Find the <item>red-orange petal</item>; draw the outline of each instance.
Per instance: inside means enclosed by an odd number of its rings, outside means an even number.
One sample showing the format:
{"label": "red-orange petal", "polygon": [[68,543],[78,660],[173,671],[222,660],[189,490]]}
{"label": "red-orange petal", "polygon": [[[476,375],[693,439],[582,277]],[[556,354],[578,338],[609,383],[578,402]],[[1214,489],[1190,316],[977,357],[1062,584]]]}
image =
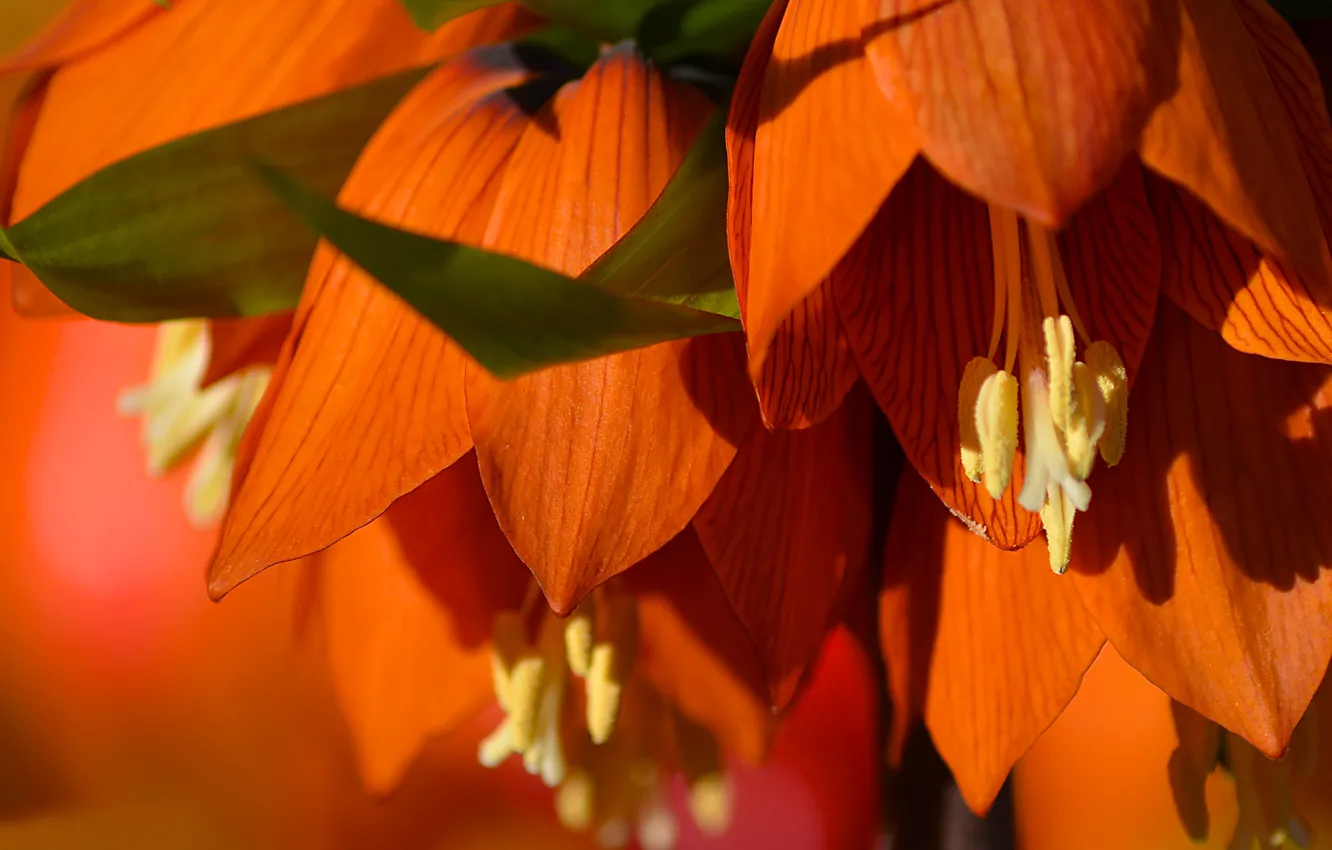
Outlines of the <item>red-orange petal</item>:
{"label": "red-orange petal", "polygon": [[[1332,285],[1294,272],[1293,266],[1268,255],[1213,216],[1193,196],[1158,178],[1149,182],[1162,232],[1173,249],[1167,252],[1166,292],[1197,321],[1220,332],[1238,350],[1286,360],[1332,363],[1332,323],[1326,312],[1332,305]],[[1245,2],[1238,5],[1240,15],[1263,62],[1295,133],[1304,173],[1317,205],[1324,235],[1332,233],[1332,132],[1317,71],[1286,23],[1265,4]]]}
{"label": "red-orange petal", "polygon": [[285,341],[293,327],[293,314],[288,311],[259,317],[232,319],[213,319],[209,323],[211,349],[207,368],[201,384],[207,386],[238,371],[254,366],[275,364]]}
{"label": "red-orange petal", "polygon": [[[68,187],[110,163],[181,136],[429,62],[508,35],[529,20],[521,10],[508,5],[482,10],[428,35],[415,28],[399,3],[356,0],[187,0],[149,18],[127,35],[60,67],[49,82],[44,103],[20,170],[11,220],[19,220]],[[144,0],[134,0],[133,5],[152,6]]]}
{"label": "red-orange petal", "polygon": [[1071,295],[1091,339],[1108,341],[1117,349],[1132,382],[1147,348],[1156,313],[1163,272],[1161,239],[1146,191],[1143,170],[1135,159],[1127,159],[1109,185],[1079,210],[1059,238]]}
{"label": "red-orange petal", "polygon": [[[75,59],[123,35],[151,16],[164,14],[162,6],[154,0],[77,0],[65,8],[55,20],[33,39],[0,61],[0,75],[55,66]],[[31,4],[37,8],[43,4]]]}
{"label": "red-orange petal", "polygon": [[[769,428],[802,429],[822,422],[837,408],[859,375],[826,286],[820,285],[794,307],[777,329],[755,382],[763,421]],[[763,84],[769,55],[787,5],[783,0],[772,5],[752,43],[733,95],[727,129],[727,140],[730,189],[728,204],[728,237],[732,269],[743,314],[747,305],[753,213],[754,143],[761,112]]]}
{"label": "red-orange petal", "polygon": [[640,623],[639,667],[657,689],[691,719],[709,729],[733,751],[750,762],[761,762],[775,729],[757,648],[732,609],[694,530],[687,529],[660,550],[607,586],[607,591],[632,593],[637,600]]}
{"label": "red-orange petal", "polygon": [[[1251,37],[1233,3],[1217,3],[1210,0],[1181,0],[1183,10],[1178,89],[1154,114],[1143,135],[1140,150],[1145,164],[1202,199],[1219,217],[1273,257],[1289,263],[1321,295],[1332,295],[1332,265],[1319,208],[1310,186],[1298,133],[1326,123],[1325,113],[1317,120],[1318,108],[1307,98],[1281,97],[1263,61],[1262,51]],[[1304,78],[1313,68],[1306,67],[1292,77],[1309,87],[1317,81]],[[1305,138],[1315,144],[1326,152],[1326,140]]]}
{"label": "red-orange petal", "polygon": [[[726,469],[754,415],[736,337],[712,337],[658,345],[585,363],[552,368],[506,383],[473,366],[467,369],[467,411],[482,473],[495,513],[516,551],[531,568],[555,611],[568,612],[594,587],[656,551],[685,527]],[[524,135],[500,186],[487,245],[569,274],[580,273],[638,220],[669,179],[711,109],[697,90],[669,79],[623,47],[608,53],[580,82],[568,85]]]}
{"label": "red-orange petal", "polygon": [[949,185],[923,162],[910,170],[864,236],[832,275],[831,284],[838,311],[861,371],[914,467],[957,516],[965,518],[975,531],[1003,549],[1025,546],[1040,532],[1039,517],[1018,507],[1015,494],[1021,485],[1021,451],[1015,470],[1015,485],[998,502],[966,477],[961,465],[958,426],[958,390],[966,362],[988,350],[993,308],[993,268],[986,206]]}
{"label": "red-orange petal", "polygon": [[[427,576],[453,573],[447,578],[474,583],[516,572],[520,581],[526,579],[520,563],[488,562],[490,547],[472,545],[483,539],[486,519],[495,537],[494,519],[477,517],[477,511],[462,502],[470,498],[486,513],[486,502],[473,468],[461,463],[411,495],[385,517],[361,529],[316,558],[319,603],[334,686],[349,727],[358,766],[369,789],[379,794],[391,791],[428,739],[463,723],[493,699],[488,646],[469,650],[456,620],[494,615],[496,606],[468,607],[432,593]],[[405,528],[396,522],[398,510],[433,514],[437,522],[427,524],[410,518]],[[482,519],[482,524],[470,530],[462,518]]]}
{"label": "red-orange petal", "polygon": [[[463,395],[464,355],[435,327],[325,244],[315,256],[291,338],[238,459],[233,504],[224,521],[209,583],[212,594],[220,595],[267,566],[320,550],[373,519],[397,499],[449,465],[471,447]],[[529,119],[501,90],[526,78],[526,70],[507,60],[507,48],[486,48],[449,63],[423,82],[395,111],[366,150],[343,191],[341,201],[363,213],[433,234],[479,242],[494,200],[498,178]]]}
{"label": "red-orange petal", "polygon": [[1051,573],[1045,546],[1038,543],[1012,554],[986,544],[945,511],[916,477],[905,475],[899,488],[885,551],[884,587],[880,597],[881,640],[889,671],[889,691],[895,706],[889,756],[898,759],[911,720],[923,714],[939,752],[951,768],[966,801],[977,813],[987,811],[1015,763],[1061,713],[1077,691],[1083,675],[1100,651],[1105,639],[1085,609],[1072,582]]}
{"label": "red-orange petal", "polygon": [[868,556],[872,510],[870,405],[866,398],[849,401],[822,426],[798,432],[774,432],[754,427],[708,500],[692,523],[734,610],[750,633],[762,657],[772,703],[785,708],[831,628],[843,587],[863,574]]}
{"label": "red-orange petal", "polygon": [[[768,57],[752,49],[746,63],[753,67],[764,61],[753,150],[751,236],[744,310],[752,372],[757,375],[780,324],[824,279],[861,234],[918,152],[909,127],[875,86],[874,73],[861,45],[860,31],[875,18],[874,0],[789,0]],[[736,124],[753,104],[738,101],[731,121]]]}
{"label": "red-orange petal", "polygon": [[1239,734],[1273,757],[1279,755],[1332,658],[1332,574],[1332,529],[1324,519],[1332,510],[1332,434],[1328,419],[1332,398],[1332,378],[1325,368],[1278,362],[1240,354],[1167,302],[1161,302],[1152,343],[1132,395],[1129,448],[1120,466],[1095,473],[1095,498],[1074,532],[1073,567],[1085,604],[1124,658],[1170,695]]}
{"label": "red-orange petal", "polygon": [[1087,0],[1074,4],[1048,3],[1043,0],[880,0],[879,21],[865,33],[883,94],[909,116],[923,152],[951,181],[982,197],[1049,226],[1060,225],[1112,178],[1124,157],[1134,148],[1153,108],[1173,91],[1179,35],[1179,0]]}
{"label": "red-orange petal", "polygon": [[1263,254],[1253,243],[1223,223],[1192,195],[1158,177],[1149,176],[1148,186],[1165,248],[1162,291],[1199,323],[1219,333],[1237,351],[1286,360],[1332,364],[1332,322],[1301,276],[1292,274],[1283,263]]}

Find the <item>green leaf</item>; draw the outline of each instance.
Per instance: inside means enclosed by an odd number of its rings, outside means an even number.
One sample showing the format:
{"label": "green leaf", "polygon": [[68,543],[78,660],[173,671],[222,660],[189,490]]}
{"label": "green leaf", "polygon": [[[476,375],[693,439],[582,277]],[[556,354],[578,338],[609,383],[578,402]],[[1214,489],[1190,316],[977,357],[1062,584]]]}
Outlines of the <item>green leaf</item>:
{"label": "green leaf", "polygon": [[739,330],[741,325],[733,319],[647,299],[620,295],[504,255],[399,230],[350,214],[268,164],[258,168],[275,193],[315,230],[365,270],[421,312],[496,376],[509,379],[551,365],[585,360],[674,339]]}
{"label": "green leaf", "polygon": [[727,109],[723,105],[699,137],[691,151],[645,216],[579,279],[618,294],[663,301],[738,319],[740,314],[730,266],[726,222],[728,191],[727,164],[724,135]]}
{"label": "green leaf", "polygon": [[9,229],[6,253],[27,265],[46,286],[71,307],[95,318],[126,322],[152,322],[191,316],[252,315],[293,307],[297,301],[317,240],[254,175],[251,163],[261,157],[326,194],[336,194],[370,136],[425,71],[414,71],[187,137],[137,155],[97,172]]}
{"label": "green leaf", "polygon": [[500,4],[503,0],[402,0],[403,4],[418,27],[428,31],[434,31],[455,18],[479,9]]}
{"label": "green leaf", "polygon": [[640,23],[635,36],[642,48],[658,62],[672,64],[704,56],[741,57],[754,36],[772,0],[665,0],[653,7]]}

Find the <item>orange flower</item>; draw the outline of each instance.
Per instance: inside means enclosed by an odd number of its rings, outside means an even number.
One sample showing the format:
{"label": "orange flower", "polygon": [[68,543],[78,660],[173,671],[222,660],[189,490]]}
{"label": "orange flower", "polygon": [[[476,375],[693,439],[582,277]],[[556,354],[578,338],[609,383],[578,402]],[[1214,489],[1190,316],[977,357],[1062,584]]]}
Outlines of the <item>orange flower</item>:
{"label": "orange flower", "polygon": [[1332,719],[1332,685],[1323,684],[1295,735],[1290,753],[1281,762],[1269,762],[1236,736],[1217,732],[1216,727],[1168,699],[1110,650],[1093,665],[1078,696],[1052,728],[1018,765],[1015,783],[1019,846],[1027,850],[1073,846],[1093,850],[1129,847],[1174,848],[1233,847],[1321,848],[1332,833],[1332,747],[1322,730]]}
{"label": "orange flower", "polygon": [[[1332,438],[1326,426],[1332,273],[1327,238],[1332,219],[1332,132],[1316,71],[1286,24],[1260,0],[1101,0],[1076,9],[996,0],[956,3],[791,0],[775,3],[748,57],[730,111],[731,245],[756,386],[769,424],[800,428],[823,420],[859,374],[868,382],[912,465],[957,517],[1000,549],[1020,549],[1045,528],[1050,566],[1074,575],[1056,585],[1037,572],[1048,553],[986,551],[929,511],[913,481],[902,484],[888,556],[913,594],[943,596],[911,613],[913,631],[911,678],[938,719],[945,713],[972,736],[951,760],[959,774],[985,774],[968,798],[987,805],[992,784],[1068,700],[1104,634],[1130,663],[1176,698],[1277,756],[1282,752],[1332,656],[1332,532],[1320,518],[1332,507]],[[974,702],[947,697],[938,679],[981,690],[1003,713],[968,720]],[[933,660],[927,625],[936,609],[940,618]],[[937,530],[920,540],[913,521]],[[1098,454],[1110,469],[1092,474]]]}
{"label": "orange flower", "polygon": [[[760,652],[764,676],[777,706],[787,704],[864,565],[869,523],[867,409],[851,406],[811,434],[773,434],[758,427],[737,338],[717,337],[666,343],[588,363],[552,368],[506,384],[484,373],[435,327],[330,249],[316,255],[291,337],[241,453],[233,506],[224,524],[210,585],[216,596],[272,564],[317,552],[371,521],[398,499],[474,455],[479,482],[502,531],[557,612],[569,615],[601,584],[672,545],[699,546]],[[572,274],[580,272],[636,222],[668,180],[713,108],[697,90],[662,74],[624,47],[609,51],[581,80],[569,83],[534,117],[507,90],[543,85],[507,48],[476,50],[440,68],[401,103],[360,158],[340,201],[364,214],[428,233],[487,246]]]}
{"label": "orange flower", "polygon": [[[36,71],[0,172],[0,223],[17,222],[65,190],[107,165],[174,139],[437,60],[470,47],[509,37],[530,25],[531,18],[513,3],[482,10],[427,35],[415,27],[396,0],[178,0],[166,8],[152,0],[77,0],[48,31],[0,65],[0,72]],[[5,262],[2,272],[14,278],[16,307],[30,314],[65,310],[25,268]]]}
{"label": "orange flower", "polygon": [[392,800],[375,800],[362,790],[322,656],[296,641],[290,612],[298,581],[274,572],[222,606],[211,605],[199,591],[199,566],[214,536],[189,526],[178,507],[183,480],[150,481],[143,476],[134,423],[115,413],[115,394],[149,366],[151,331],[89,322],[72,325],[24,322],[0,309],[0,389],[7,401],[0,455],[7,473],[0,482],[0,634],[0,682],[5,694],[0,730],[7,762],[0,792],[0,843],[7,847],[325,847],[592,848],[593,843],[560,831],[547,790],[518,771],[487,771],[475,763],[475,748],[486,727],[473,722],[431,749]]}

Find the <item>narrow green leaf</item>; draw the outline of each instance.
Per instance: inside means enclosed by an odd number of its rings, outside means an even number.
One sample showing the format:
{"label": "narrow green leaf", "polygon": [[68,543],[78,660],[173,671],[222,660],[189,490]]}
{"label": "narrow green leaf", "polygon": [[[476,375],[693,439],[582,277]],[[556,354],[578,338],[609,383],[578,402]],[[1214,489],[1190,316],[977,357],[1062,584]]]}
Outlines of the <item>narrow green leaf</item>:
{"label": "narrow green leaf", "polygon": [[403,4],[418,27],[428,31],[434,31],[454,19],[475,10],[499,4],[505,0],[402,0]]}
{"label": "narrow green leaf", "polygon": [[505,255],[402,231],[350,214],[269,164],[258,168],[276,195],[303,218],[309,226],[432,321],[486,368],[501,378],[513,378],[547,366],[590,359],[674,339],[740,330],[735,319],[641,298],[619,295]]}
{"label": "narrow green leaf", "polygon": [[8,260],[18,262],[17,253],[7,237],[4,230],[0,227],[0,254],[3,254]]}
{"label": "narrow green leaf", "polygon": [[618,294],[668,302],[739,319],[740,313],[730,266],[726,232],[726,213],[728,193],[727,168],[724,133],[727,110],[723,105],[699,137],[691,151],[645,216],[579,279]]}
{"label": "narrow green leaf", "polygon": [[772,0],[661,0],[639,23],[636,39],[645,52],[661,63],[670,64],[705,56],[741,57],[753,38]]}
{"label": "narrow green leaf", "polygon": [[100,319],[127,322],[150,322],[192,316],[253,315],[292,307],[298,298],[317,240],[254,175],[251,162],[260,157],[330,196],[338,191],[363,147],[391,110],[426,72],[414,71],[190,136],[116,163],[86,179],[9,229],[7,254],[24,262],[56,295],[76,310]]}

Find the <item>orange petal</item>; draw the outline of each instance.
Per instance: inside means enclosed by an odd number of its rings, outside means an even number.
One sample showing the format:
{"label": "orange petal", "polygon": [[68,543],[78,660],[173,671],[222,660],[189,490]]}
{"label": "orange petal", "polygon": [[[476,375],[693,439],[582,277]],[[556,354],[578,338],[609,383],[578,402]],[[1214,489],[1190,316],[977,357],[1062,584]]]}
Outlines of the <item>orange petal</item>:
{"label": "orange petal", "polygon": [[259,365],[271,365],[276,363],[282,346],[292,329],[293,315],[290,311],[260,317],[233,319],[214,319],[209,322],[211,349],[207,370],[202,380],[204,387],[240,370]]}
{"label": "orange petal", "polygon": [[[129,34],[59,68],[53,76],[19,175],[12,220],[19,220],[68,187],[110,163],[178,137],[423,64],[478,44],[504,37],[529,20],[518,8],[506,5],[480,11],[428,35],[415,28],[399,3],[356,0],[186,0],[144,22]],[[152,6],[144,0],[133,0],[133,7]]]}
{"label": "orange petal", "polygon": [[[780,323],[824,279],[861,234],[918,152],[909,128],[879,92],[859,38],[862,28],[874,19],[874,0],[847,0],[830,4],[820,0],[789,0],[769,58],[752,49],[746,63],[756,77],[760,63],[767,57],[754,132],[751,237],[744,310],[753,373],[757,374]],[[739,101],[731,117],[736,130],[753,104]]]}
{"label": "orange petal", "polygon": [[[391,792],[426,740],[463,723],[493,699],[488,647],[466,648],[478,643],[475,624],[488,622],[499,609],[518,606],[527,573],[510,553],[505,559],[493,544],[504,542],[489,513],[473,464],[460,463],[402,501],[386,517],[354,533],[317,558],[319,600],[334,686],[349,725],[360,771],[369,789],[377,793]],[[434,592],[441,580],[449,585],[450,595]]]}
{"label": "orange petal", "polygon": [[1215,819],[1206,845],[1191,840],[1179,818],[1168,779],[1167,763],[1177,742],[1169,700],[1107,646],[1088,672],[1076,698],[1016,768],[1014,786],[1018,846],[1026,850],[1137,850],[1226,850],[1237,820],[1233,782],[1218,772],[1206,782],[1206,801]]}
{"label": "orange petal", "polygon": [[155,15],[164,15],[162,6],[154,0],[75,0],[39,35],[0,61],[0,75],[51,67],[71,61],[125,34],[135,26]]}
{"label": "orange petal", "polygon": [[915,476],[905,475],[899,487],[885,552],[885,585],[880,597],[881,639],[889,670],[889,691],[895,703],[890,755],[897,760],[912,718],[922,712],[938,750],[950,767],[967,804],[981,814],[989,808],[1013,765],[1055,720],[1076,693],[1082,677],[1105,641],[1080,601],[1072,583],[1052,573],[1043,543],[1009,554],[987,544],[947,514]]}
{"label": "orange petal", "polygon": [[[755,382],[764,423],[771,428],[801,429],[820,423],[836,409],[859,375],[826,286],[821,285],[803,299],[779,325]],[[747,307],[752,230],[754,163],[754,141],[760,116],[764,78],[773,44],[787,4],[785,0],[772,5],[752,43],[733,96],[727,131],[730,195],[728,205],[728,235],[733,273],[742,311]]]}
{"label": "orange petal", "polygon": [[[1287,262],[1316,289],[1324,304],[1332,300],[1332,263],[1324,236],[1325,220],[1320,227],[1320,210],[1305,173],[1308,166],[1297,134],[1327,131],[1325,108],[1314,103],[1308,90],[1301,95],[1289,87],[1283,99],[1273,81],[1289,74],[1284,83],[1318,88],[1305,59],[1297,71],[1273,77],[1264,66],[1262,51],[1246,29],[1235,4],[1198,0],[1181,0],[1184,9],[1178,91],[1155,112],[1144,134],[1140,150],[1144,163],[1200,198],[1222,219],[1270,255]],[[1303,142],[1325,158],[1327,139],[1306,135]],[[1274,63],[1289,63],[1292,55],[1304,56],[1302,50],[1287,44],[1296,54],[1273,56]]]}
{"label": "orange petal", "polygon": [[966,362],[988,350],[993,308],[993,272],[987,211],[985,206],[950,186],[922,162],[906,175],[866,234],[834,272],[831,283],[838,311],[861,371],[892,426],[908,458],[950,509],[994,544],[1009,550],[1026,545],[1041,530],[1038,516],[1018,508],[1015,494],[1021,487],[1021,450],[1015,470],[1015,485],[996,503],[982,487],[968,480],[961,466],[958,427],[958,390]]}
{"label": "orange petal", "polygon": [[753,427],[729,468],[695,518],[693,525],[732,606],[760,650],[773,704],[780,709],[792,699],[806,667],[816,656],[834,620],[837,604],[847,583],[854,583],[864,571],[871,537],[871,425],[868,399],[849,401],[823,425],[805,431],[776,433]]}
{"label": "orange petal", "polygon": [[[595,586],[653,553],[685,527],[725,470],[753,416],[736,337],[713,337],[663,344],[586,363],[549,369],[505,383],[472,366],[467,371],[467,409],[483,477],[498,519],[519,555],[532,569],[555,611],[568,612]],[[710,110],[696,90],[668,79],[622,48],[606,55],[581,82],[568,85],[525,134],[505,175],[487,239],[493,247],[572,275],[581,272],[639,219],[670,177]]]}
{"label": "orange petal", "polygon": [[1073,567],[1084,602],[1125,659],[1173,697],[1241,735],[1272,757],[1279,755],[1323,675],[1332,652],[1332,633],[1325,627],[1332,615],[1332,527],[1324,520],[1332,509],[1332,434],[1328,425],[1332,380],[1324,368],[1289,364],[1238,354],[1167,302],[1162,302],[1151,347],[1133,393],[1129,449],[1119,467],[1097,471],[1095,500],[1074,535]]}
{"label": "orange petal", "polygon": [[[1292,266],[1264,254],[1251,242],[1214,218],[1194,197],[1159,179],[1148,182],[1163,234],[1174,249],[1167,253],[1166,291],[1200,323],[1220,331],[1228,343],[1242,351],[1290,360],[1332,363],[1332,324],[1326,310],[1332,303],[1332,288],[1314,278],[1295,274]],[[1332,233],[1332,132],[1316,69],[1285,22],[1265,4],[1240,3],[1239,11],[1296,133],[1303,170],[1317,204],[1324,234]]]}
{"label": "orange petal", "polygon": [[1133,380],[1149,343],[1163,271],[1161,240],[1147,195],[1142,167],[1131,158],[1125,161],[1105,191],[1094,197],[1074,216],[1059,239],[1071,295],[1092,340],[1104,340],[1114,345]]}
{"label": "orange petal", "polygon": [[756,763],[764,757],[774,728],[757,649],[731,607],[694,531],[689,528],[607,588],[623,588],[637,597],[640,622],[639,665],[657,689],[696,722],[708,728],[741,757]]}
{"label": "orange petal", "polygon": [[1088,0],[1074,4],[1047,3],[1042,0],[880,0],[880,20],[865,32],[883,93],[909,116],[923,152],[954,184],[1048,226],[1059,226],[1114,176],[1123,158],[1134,148],[1153,108],[1173,91],[1179,38],[1179,0]]}
{"label": "orange petal", "polygon": [[[321,246],[314,260],[290,340],[238,458],[233,504],[224,522],[210,580],[211,593],[219,596],[267,566],[320,550],[373,519],[397,499],[449,465],[471,447],[463,398],[463,355],[438,329],[327,246]],[[507,49],[479,50],[445,66],[425,81],[399,106],[367,148],[342,193],[342,201],[364,213],[434,235],[479,240],[494,199],[493,187],[528,119],[507,95],[493,93],[526,79],[525,69],[502,61]]]}
{"label": "orange petal", "polygon": [[1164,254],[1163,292],[1200,324],[1219,332],[1224,340],[1236,350],[1267,357],[1306,362],[1332,363],[1332,322],[1302,278],[1290,273],[1286,265],[1261,253],[1254,244],[1228,227],[1187,192],[1159,178],[1149,176],[1148,185],[1162,240],[1168,249]]}

